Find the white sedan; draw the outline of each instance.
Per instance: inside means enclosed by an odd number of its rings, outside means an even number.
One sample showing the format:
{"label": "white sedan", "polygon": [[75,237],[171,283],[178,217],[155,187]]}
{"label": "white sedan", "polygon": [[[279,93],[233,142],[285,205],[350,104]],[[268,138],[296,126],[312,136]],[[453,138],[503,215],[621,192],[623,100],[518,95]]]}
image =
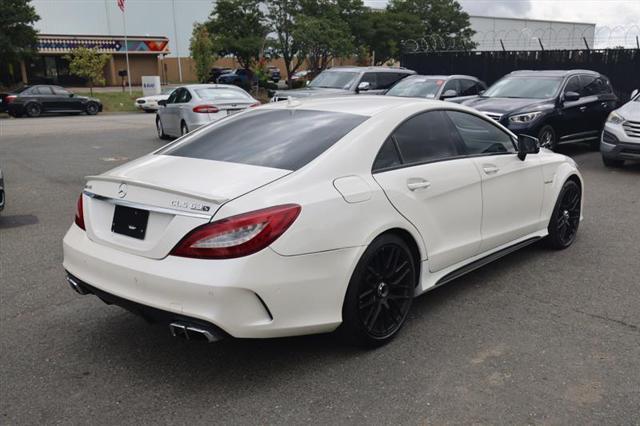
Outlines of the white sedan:
{"label": "white sedan", "polygon": [[64,264],[70,285],[80,294],[91,294],[168,325],[174,335],[213,341],[227,335],[242,338],[265,338],[337,331],[351,342],[370,346],[383,344],[396,335],[407,318],[413,298],[515,250],[544,238],[552,248],[564,249],[573,243],[581,219],[583,180],[572,159],[542,148],[528,135],[518,138],[499,124],[470,108],[440,101],[374,96],[362,96],[272,103],[211,124],[152,153],[100,175],[90,176],[78,201],[75,221],[64,238]]}
{"label": "white sedan", "polygon": [[158,137],[162,139],[181,136],[205,124],[216,121],[251,107],[259,106],[260,102],[241,88],[232,85],[214,84],[195,84],[177,88],[165,101],[159,101],[160,108],[157,113],[156,126]]}
{"label": "white sedan", "polygon": [[156,112],[159,108],[158,101],[166,101],[175,89],[176,88],[166,88],[158,95],[153,95],[137,98],[134,104],[136,108],[146,112],[151,113]]}

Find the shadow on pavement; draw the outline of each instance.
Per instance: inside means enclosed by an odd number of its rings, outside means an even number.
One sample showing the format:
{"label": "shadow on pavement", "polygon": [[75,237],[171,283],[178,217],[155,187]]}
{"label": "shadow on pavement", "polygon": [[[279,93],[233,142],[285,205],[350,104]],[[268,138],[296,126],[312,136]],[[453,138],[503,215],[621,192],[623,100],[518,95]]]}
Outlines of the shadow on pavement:
{"label": "shadow on pavement", "polygon": [[39,223],[39,220],[37,216],[29,214],[25,215],[11,215],[7,216],[3,215],[0,215],[0,229],[7,229],[24,226],[31,225]]}

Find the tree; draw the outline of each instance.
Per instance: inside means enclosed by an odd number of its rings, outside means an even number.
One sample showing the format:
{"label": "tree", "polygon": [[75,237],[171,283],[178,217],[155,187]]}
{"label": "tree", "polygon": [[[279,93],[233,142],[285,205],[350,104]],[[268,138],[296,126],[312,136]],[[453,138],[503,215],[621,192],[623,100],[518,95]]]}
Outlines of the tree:
{"label": "tree", "polygon": [[214,44],[205,25],[195,23],[192,35],[190,42],[190,53],[195,62],[197,79],[201,82],[206,82],[209,75],[211,66],[215,60],[215,53]]}
{"label": "tree", "polygon": [[27,57],[34,53],[37,41],[37,31],[33,28],[33,24],[40,19],[31,5],[29,0],[0,0],[0,56],[5,63],[14,62]]}
{"label": "tree", "polygon": [[206,27],[213,41],[214,49],[222,56],[233,55],[244,69],[250,69],[255,62],[259,60],[261,53],[264,48],[265,40],[268,31],[264,23],[265,16],[261,9],[259,0],[218,0],[208,22],[206,23]]}
{"label": "tree", "polygon": [[393,59],[397,59],[401,53],[402,41],[409,39],[418,39],[422,37],[423,33],[423,27],[420,20],[417,16],[401,11],[383,10],[381,11],[370,11],[364,18],[364,29],[361,36],[362,42],[368,49],[368,54],[372,58],[375,65],[381,65]]}
{"label": "tree", "polygon": [[343,21],[336,17],[326,16],[316,17],[303,15],[298,18],[293,34],[294,39],[301,45],[301,50],[307,54],[309,68],[314,75],[328,67],[331,58],[348,56],[354,52],[352,41],[352,36],[348,25]]}
{"label": "tree", "polygon": [[425,39],[432,49],[438,49],[442,50],[454,48],[459,49],[470,49],[476,46],[471,39],[475,31],[471,29],[468,14],[463,11],[457,0],[391,0],[387,9],[392,12],[405,13],[419,18],[423,27],[421,38]]}
{"label": "tree", "polygon": [[293,37],[296,30],[296,20],[302,10],[302,4],[301,0],[272,0],[267,2],[267,21],[270,31],[275,34],[275,39],[271,41],[277,54],[282,57],[287,75],[287,82],[290,89],[292,86],[292,76],[302,64],[305,59],[305,53],[300,43]]}
{"label": "tree", "polygon": [[93,86],[97,84],[105,85],[104,68],[111,58],[111,55],[100,53],[95,49],[84,47],[80,47],[72,50],[70,54],[64,56],[69,62],[69,69],[71,74],[78,76],[87,80],[90,86],[90,92],[93,96]]}

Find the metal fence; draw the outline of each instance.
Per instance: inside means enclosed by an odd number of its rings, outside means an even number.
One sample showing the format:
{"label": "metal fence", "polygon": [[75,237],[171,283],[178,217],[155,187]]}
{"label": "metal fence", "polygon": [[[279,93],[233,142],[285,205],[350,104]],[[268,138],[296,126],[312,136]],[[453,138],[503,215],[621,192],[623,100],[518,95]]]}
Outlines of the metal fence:
{"label": "metal fence", "polygon": [[628,100],[631,92],[635,89],[640,89],[640,49],[622,49],[588,50],[579,50],[512,51],[452,51],[406,53],[401,56],[401,65],[424,75],[437,75],[462,74],[475,76],[490,85],[507,73],[517,70],[586,69],[599,72],[609,77],[616,93],[623,101]]}

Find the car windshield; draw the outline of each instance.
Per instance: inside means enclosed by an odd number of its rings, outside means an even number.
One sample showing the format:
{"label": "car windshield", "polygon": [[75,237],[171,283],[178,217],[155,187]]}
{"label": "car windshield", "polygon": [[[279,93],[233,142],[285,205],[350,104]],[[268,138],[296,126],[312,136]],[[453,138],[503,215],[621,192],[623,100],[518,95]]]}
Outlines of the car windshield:
{"label": "car windshield", "polygon": [[369,117],[356,114],[309,110],[258,109],[242,114],[223,119],[158,152],[160,154],[245,164],[289,170],[297,170],[318,156]]}
{"label": "car windshield", "polygon": [[500,80],[487,89],[482,96],[487,97],[514,98],[522,98],[545,99],[554,97],[558,89],[562,82],[562,78],[519,77],[508,77]]}
{"label": "car windshield", "polygon": [[249,101],[254,100],[248,94],[240,90],[221,88],[204,88],[202,89],[196,89],[195,91],[200,98],[210,100],[242,99]]}
{"label": "car windshield", "polygon": [[324,88],[349,89],[353,84],[359,73],[355,72],[324,71],[310,82],[309,87]]}
{"label": "car windshield", "polygon": [[386,94],[390,96],[409,97],[418,97],[435,98],[440,88],[444,83],[444,79],[437,79],[431,78],[427,79],[423,78],[407,78],[402,80],[392,87]]}

